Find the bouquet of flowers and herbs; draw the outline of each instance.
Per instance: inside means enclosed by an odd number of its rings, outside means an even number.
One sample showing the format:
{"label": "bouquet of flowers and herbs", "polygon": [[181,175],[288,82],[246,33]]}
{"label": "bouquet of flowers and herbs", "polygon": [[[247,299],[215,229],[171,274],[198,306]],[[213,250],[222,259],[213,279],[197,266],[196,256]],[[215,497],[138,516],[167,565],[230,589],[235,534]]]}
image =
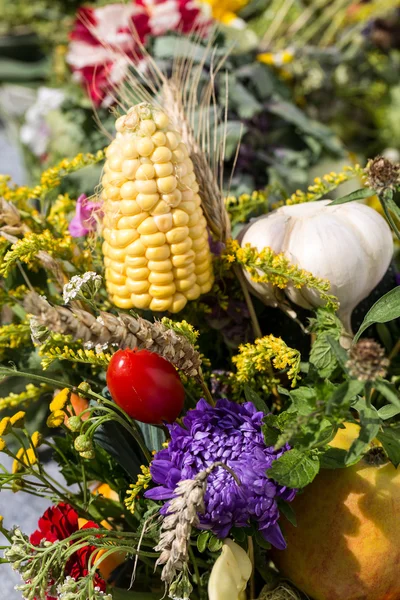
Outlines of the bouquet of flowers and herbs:
{"label": "bouquet of flowers and herbs", "polygon": [[[210,43],[206,48],[193,42],[183,51],[181,45],[173,68],[164,71],[147,55],[146,77],[133,60],[114,115],[116,132],[107,149],[63,160],[43,173],[35,187],[17,187],[5,175],[0,179],[1,329],[0,451],[12,459],[11,470],[1,467],[0,489],[48,498],[52,505],[38,520],[37,531],[26,532],[2,519],[0,529],[8,541],[3,560],[21,574],[20,592],[28,600],[142,600],[166,597],[183,600],[243,600],[312,597],[316,600],[399,597],[400,587],[397,573],[400,533],[400,448],[399,345],[400,286],[380,283],[391,266],[400,213],[395,197],[400,188],[400,166],[382,157],[320,177],[305,191],[298,190],[287,198],[275,192],[224,196],[222,189],[228,113],[220,110],[213,86],[225,60]],[[103,178],[90,197],[69,191],[75,172],[100,164]],[[351,178],[361,181],[363,187],[332,202],[325,196]],[[374,297],[360,327],[358,308],[374,289]],[[45,458],[49,451],[59,465],[60,477],[51,476]],[[376,195],[385,217],[360,201]],[[212,73],[206,82],[202,76],[205,62]],[[45,408],[45,423],[36,417],[41,406]]]}

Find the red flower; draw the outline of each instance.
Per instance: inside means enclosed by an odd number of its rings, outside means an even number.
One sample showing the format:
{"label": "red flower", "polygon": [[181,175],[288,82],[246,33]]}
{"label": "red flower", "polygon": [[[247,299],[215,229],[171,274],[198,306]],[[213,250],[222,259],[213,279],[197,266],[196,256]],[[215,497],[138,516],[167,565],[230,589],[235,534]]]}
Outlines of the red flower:
{"label": "red flower", "polygon": [[[56,506],[53,506],[46,510],[38,523],[39,527],[30,537],[30,542],[37,547],[43,539],[52,542],[65,539],[80,529],[93,528],[99,528],[97,524],[91,521],[86,522],[82,528],[79,527],[78,514],[71,506],[65,503],[60,503]],[[88,566],[90,557],[96,550],[95,546],[87,545],[74,553],[67,562],[64,571],[64,575],[73,577],[75,580],[88,575]],[[106,591],[106,582],[96,573],[94,582],[102,591]],[[53,596],[47,594],[47,600],[53,600]],[[49,587],[53,584],[49,581]]]}
{"label": "red flower", "polygon": [[149,36],[156,36],[175,31],[188,33],[200,26],[205,34],[210,21],[205,18],[195,0],[136,0],[126,4],[113,4],[95,8],[80,8],[71,35],[67,59],[76,79],[86,86],[89,95],[96,105],[108,106],[113,103],[112,88],[123,81],[128,71],[130,61],[137,63],[142,59],[134,35],[135,30],[141,42],[146,43]]}

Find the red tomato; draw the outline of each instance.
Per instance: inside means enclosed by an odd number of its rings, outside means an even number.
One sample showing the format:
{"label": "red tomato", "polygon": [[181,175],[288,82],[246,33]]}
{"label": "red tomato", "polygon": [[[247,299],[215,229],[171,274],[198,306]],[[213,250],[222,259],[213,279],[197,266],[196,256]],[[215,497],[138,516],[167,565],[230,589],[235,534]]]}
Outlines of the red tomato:
{"label": "red tomato", "polygon": [[108,388],[113,399],[130,417],[142,422],[152,424],[171,423],[175,421],[183,408],[185,392],[177,372],[171,363],[159,355],[150,351],[125,349],[117,351],[111,359],[107,370],[106,379]]}

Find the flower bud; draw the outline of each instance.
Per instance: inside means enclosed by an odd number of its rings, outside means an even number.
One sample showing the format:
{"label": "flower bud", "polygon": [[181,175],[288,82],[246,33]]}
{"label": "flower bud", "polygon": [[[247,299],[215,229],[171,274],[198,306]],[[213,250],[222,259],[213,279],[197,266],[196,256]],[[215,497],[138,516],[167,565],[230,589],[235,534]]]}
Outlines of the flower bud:
{"label": "flower bud", "polygon": [[82,424],[82,422],[79,416],[72,416],[67,419],[67,423],[66,424],[69,429],[73,432],[79,432],[81,428]]}
{"label": "flower bud", "polygon": [[90,438],[89,438],[85,435],[79,435],[75,440],[74,445],[75,449],[80,453],[92,451],[93,449],[93,444]]}
{"label": "flower bud", "polygon": [[95,454],[94,450],[90,450],[88,451],[80,452],[80,456],[83,458],[90,460],[92,460],[95,458]]}
{"label": "flower bud", "polygon": [[78,389],[82,390],[84,392],[89,392],[91,389],[90,385],[86,382],[81,382],[78,387]]}

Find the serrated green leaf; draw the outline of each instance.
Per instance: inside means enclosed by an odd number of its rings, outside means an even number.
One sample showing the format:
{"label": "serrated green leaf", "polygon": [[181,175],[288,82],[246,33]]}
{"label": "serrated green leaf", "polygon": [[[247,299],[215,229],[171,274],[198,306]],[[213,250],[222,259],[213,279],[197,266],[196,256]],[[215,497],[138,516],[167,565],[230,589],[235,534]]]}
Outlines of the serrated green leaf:
{"label": "serrated green leaf", "polygon": [[277,503],[280,513],[282,513],[291,524],[295,527],[297,526],[297,522],[295,512],[292,506],[287,502],[281,499],[279,499]]}
{"label": "serrated green leaf", "polygon": [[379,441],[380,441],[390,460],[396,468],[400,465],[400,428],[391,429],[393,428],[386,428],[376,436]]}
{"label": "serrated green leaf", "polygon": [[332,414],[335,407],[343,406],[344,407],[349,406],[354,399],[363,391],[365,383],[353,379],[346,381],[337,388],[335,390],[330,398],[327,403],[326,408],[326,414]]}
{"label": "serrated green leaf", "polygon": [[367,407],[363,399],[358,401],[355,406],[359,413],[361,427],[358,438],[354,440],[347,454],[346,461],[346,465],[352,464],[360,458],[370,443],[378,434],[380,427],[380,419],[377,410],[373,407]]}
{"label": "serrated green leaf", "polygon": [[378,412],[379,417],[383,420],[386,420],[391,418],[399,414],[400,414],[400,408],[391,404],[390,405],[386,405],[379,409]]}
{"label": "serrated green leaf", "polygon": [[315,408],[316,399],[317,399],[315,390],[313,388],[302,386],[294,390],[290,391],[289,395],[292,402],[292,406],[288,410],[290,411],[295,410],[299,414],[305,416],[309,415]]}
{"label": "serrated green leaf", "polygon": [[198,550],[202,553],[206,550],[208,542],[210,536],[210,532],[208,531],[204,531],[200,533],[200,534],[197,538],[197,546]]}
{"label": "serrated green leaf", "polygon": [[400,286],[398,286],[387,293],[378,300],[371,308],[366,315],[359,329],[354,338],[354,343],[356,343],[363,332],[369,327],[375,323],[384,323],[396,319],[400,317]]}
{"label": "serrated green leaf", "polygon": [[251,402],[255,406],[257,410],[263,412],[264,414],[268,414],[269,410],[264,400],[249,386],[246,383],[244,386],[244,391],[245,397],[247,402]]}
{"label": "serrated green leaf", "polygon": [[348,355],[345,349],[340,345],[339,341],[330,335],[327,335],[327,339],[331,346],[332,350],[334,353],[339,363],[344,370],[345,370],[345,366],[348,359]]}
{"label": "serrated green leaf", "polygon": [[342,197],[338,198],[331,202],[328,206],[330,206],[342,204],[367,198],[373,196],[376,192],[372,189],[366,188],[362,188],[349,194]]}
{"label": "serrated green leaf", "polygon": [[223,542],[222,540],[218,538],[214,535],[210,533],[209,535],[210,535],[207,546],[210,552],[217,552],[222,549]]}
{"label": "serrated green leaf", "polygon": [[395,386],[384,380],[379,380],[374,383],[375,389],[381,393],[388,401],[398,408],[400,408],[400,399],[399,394]]}
{"label": "serrated green leaf", "polygon": [[310,362],[317,368],[319,375],[323,378],[328,378],[334,371],[338,365],[338,361],[332,347],[327,334],[323,335],[319,335],[312,346],[310,354]]}
{"label": "serrated green leaf", "polygon": [[268,477],[275,480],[279,484],[288,487],[301,489],[313,481],[319,470],[320,466],[318,456],[312,452],[302,452],[294,448],[284,453],[280,458],[273,462],[271,468],[267,470]]}

